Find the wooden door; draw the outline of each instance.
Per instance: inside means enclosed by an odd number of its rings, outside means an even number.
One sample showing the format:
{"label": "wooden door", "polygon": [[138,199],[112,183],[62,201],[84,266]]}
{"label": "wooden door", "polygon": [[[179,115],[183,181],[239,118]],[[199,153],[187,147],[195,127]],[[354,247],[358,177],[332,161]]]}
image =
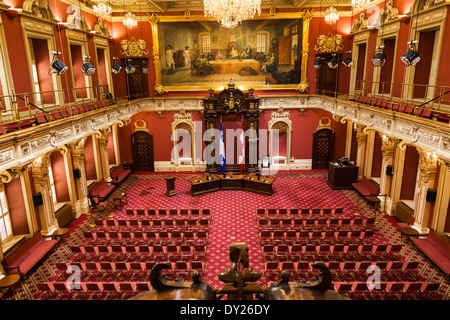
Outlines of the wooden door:
{"label": "wooden door", "polygon": [[278,60],[278,64],[281,65],[289,65],[291,62],[291,36],[279,36],[279,43]]}
{"label": "wooden door", "polygon": [[127,96],[128,94],[129,99],[133,99],[145,97],[148,97],[148,73],[143,73],[142,70],[143,65],[147,63],[147,58],[130,58],[127,60],[122,59],[123,61],[127,61],[132,64],[135,68],[135,72],[126,74]]}
{"label": "wooden door", "polygon": [[338,73],[339,67],[335,69],[330,69],[327,63],[332,59],[332,54],[326,54],[324,55],[315,55],[321,57],[320,62],[320,67],[316,73],[316,82],[317,88],[316,90],[317,94],[327,95],[331,96],[335,96],[335,94],[338,90]]}
{"label": "wooden door", "polygon": [[145,131],[137,131],[132,134],[132,142],[133,156],[134,170],[139,171],[154,171],[153,143],[152,135]]}
{"label": "wooden door", "polygon": [[334,132],[330,129],[324,128],[326,129],[320,129],[313,133],[313,146],[312,165],[312,169],[328,169],[329,162],[332,161],[333,156],[334,142]]}

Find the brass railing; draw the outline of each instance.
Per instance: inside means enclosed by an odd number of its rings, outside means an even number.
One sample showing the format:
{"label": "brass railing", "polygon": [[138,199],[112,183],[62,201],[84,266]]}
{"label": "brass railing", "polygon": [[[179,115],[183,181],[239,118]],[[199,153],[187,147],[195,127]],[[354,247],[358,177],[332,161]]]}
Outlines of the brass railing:
{"label": "brass railing", "polygon": [[[401,104],[407,104],[408,108],[413,108],[413,112],[407,113],[414,116],[419,116],[423,114],[426,109],[428,111],[433,110],[429,118],[434,119],[450,119],[450,86],[436,86],[417,84],[411,84],[357,80],[353,94],[320,90],[319,94],[325,95],[346,100],[350,100],[360,104],[369,105],[373,107],[379,107],[379,102],[384,101],[391,102],[390,107],[382,107],[384,109],[396,111],[393,107],[396,103]],[[363,97],[369,98],[365,102],[359,101]]]}
{"label": "brass railing", "polygon": [[403,103],[411,103],[417,105],[432,105],[435,110],[440,110],[442,104],[450,106],[450,86],[442,86],[418,84],[398,83],[384,82],[376,81],[358,80],[356,81],[354,98],[360,95],[376,98],[380,98]]}
{"label": "brass railing", "polygon": [[[6,125],[17,124],[17,129],[21,129],[24,125],[28,126],[35,121],[37,114],[52,115],[63,108],[73,108],[78,105],[91,102],[112,98],[108,85],[100,85],[96,86],[48,91],[33,92],[31,93],[15,93],[0,96],[0,125]],[[69,113],[72,115],[75,113]]]}

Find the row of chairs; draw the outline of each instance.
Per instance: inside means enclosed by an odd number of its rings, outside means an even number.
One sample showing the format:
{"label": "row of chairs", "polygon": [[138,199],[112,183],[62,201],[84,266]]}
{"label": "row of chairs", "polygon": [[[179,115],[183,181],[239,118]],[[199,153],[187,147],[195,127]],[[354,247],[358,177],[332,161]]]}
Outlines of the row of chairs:
{"label": "row of chairs", "polygon": [[361,245],[355,244],[345,245],[341,244],[331,245],[327,244],[315,245],[300,245],[296,244],[291,246],[287,245],[266,245],[262,247],[262,253],[264,261],[298,261],[305,260],[309,261],[313,260],[322,261],[354,261],[378,261],[383,260],[385,261],[398,260],[398,255],[402,248],[402,245],[385,245],[367,244]]}
{"label": "row of chairs", "polygon": [[[156,262],[155,261],[139,262],[132,262],[116,261],[114,262],[80,262],[76,263],[62,262],[57,262],[56,267],[58,274],[58,279],[55,281],[65,281],[69,280],[75,270],[79,272],[80,277],[80,281],[84,281],[89,282],[94,281],[139,281],[137,282],[147,281]],[[191,273],[195,271],[200,273],[203,279],[206,275],[206,271],[203,261],[174,261],[169,263],[171,267],[163,270],[163,274],[170,278],[180,278],[187,281],[191,281]]]}
{"label": "row of chairs", "polygon": [[363,243],[367,241],[371,241],[374,235],[374,230],[367,230],[363,231],[359,230],[354,230],[350,231],[344,230],[337,231],[333,230],[329,230],[325,231],[321,230],[311,230],[313,231],[306,230],[296,231],[292,230],[286,231],[279,230],[273,231],[264,230],[259,232],[259,243],[261,246],[266,245],[275,245],[284,244],[289,245],[298,244],[302,245],[311,244],[340,244]]}
{"label": "row of chairs", "polygon": [[433,115],[433,107],[429,106],[425,106],[417,109],[417,106],[410,102],[401,102],[389,100],[388,99],[369,97],[371,96],[358,95],[360,96],[355,97],[354,101],[360,103],[369,105],[380,108],[412,115],[415,115],[426,118],[431,118]]}
{"label": "row of chairs", "polygon": [[121,260],[130,262],[161,261],[159,262],[170,261],[204,261],[208,258],[207,247],[208,246],[199,244],[191,245],[184,244],[182,245],[169,245],[165,246],[161,245],[124,245],[95,245],[69,246],[73,254],[73,261],[98,261],[96,262]]}
{"label": "row of chairs", "polygon": [[200,228],[203,229],[209,229],[211,224],[210,220],[206,218],[196,219],[186,218],[188,219],[166,219],[162,220],[160,219],[156,220],[144,219],[95,219],[94,222],[97,227],[105,227],[109,229],[114,228],[140,227],[156,229],[160,230],[177,228],[180,229],[190,229],[195,230]]}
{"label": "row of chairs", "polygon": [[39,124],[52,121],[58,120],[64,118],[81,114],[91,111],[100,109],[105,108],[113,104],[111,100],[107,99],[103,99],[95,101],[82,103],[78,105],[61,107],[50,112],[39,112],[35,114],[36,123]]}
{"label": "row of chairs", "polygon": [[339,228],[340,229],[346,228],[351,229],[373,227],[376,221],[374,217],[363,218],[365,217],[351,218],[324,218],[305,218],[307,219],[299,218],[286,218],[282,219],[276,218],[272,219],[262,218],[257,220],[257,229],[262,230],[288,229],[299,230],[309,228],[335,229]]}
{"label": "row of chairs", "polygon": [[175,244],[179,245],[184,244],[203,244],[205,245],[209,243],[208,232],[204,231],[199,231],[195,232],[191,231],[174,231],[170,232],[164,231],[157,232],[151,231],[144,232],[135,230],[130,231],[111,231],[107,232],[103,231],[84,231],[83,234],[86,240],[87,239],[91,241],[87,244],[95,243],[99,241],[103,243],[107,242],[120,244],[121,243],[149,244],[154,245],[158,244],[162,245]]}
{"label": "row of chairs", "polygon": [[335,282],[333,290],[341,294],[348,295],[350,299],[357,300],[432,300],[441,299],[437,291],[440,287],[440,283],[423,281],[403,282],[391,281],[368,285],[366,281],[361,282]]}
{"label": "row of chairs", "polygon": [[206,208],[201,209],[143,209],[126,209],[126,215],[129,217],[146,217],[156,219],[161,218],[165,218],[169,216],[175,218],[179,217],[180,218],[190,218],[211,217],[211,210]]}
{"label": "row of chairs", "polygon": [[272,208],[267,209],[263,208],[257,208],[257,217],[278,217],[282,218],[287,216],[296,217],[300,215],[303,216],[326,216],[339,215],[343,214],[343,208],[339,207],[334,209],[330,208],[300,208],[302,209],[296,208],[289,208],[291,209],[283,208],[278,209]]}
{"label": "row of chairs", "polygon": [[[331,271],[333,282],[338,281],[347,282],[365,280],[377,270],[380,272],[380,276],[379,281],[417,281],[416,275],[419,263],[416,261],[407,262],[399,260],[394,261],[347,261],[343,262],[339,261],[330,261],[324,262]],[[306,261],[285,261],[281,262],[275,261],[267,261],[265,264],[264,273],[268,281],[275,281],[280,280],[282,272],[287,272],[290,276],[290,281],[297,281],[302,280],[309,281],[318,276],[318,270],[312,267],[314,262]]]}
{"label": "row of chairs", "polygon": [[37,283],[37,288],[41,291],[37,298],[41,300],[126,300],[140,293],[149,292],[152,288],[150,282],[99,282],[82,282],[77,286],[73,287],[66,282],[53,282]]}

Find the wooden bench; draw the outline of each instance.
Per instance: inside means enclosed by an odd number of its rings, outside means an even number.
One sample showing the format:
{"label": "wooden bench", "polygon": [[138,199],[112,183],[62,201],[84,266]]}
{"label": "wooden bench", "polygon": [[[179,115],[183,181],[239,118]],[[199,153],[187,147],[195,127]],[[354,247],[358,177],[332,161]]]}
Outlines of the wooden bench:
{"label": "wooden bench", "polygon": [[421,238],[411,239],[416,246],[438,266],[442,270],[449,276],[450,274],[450,243],[444,239],[439,236],[436,232],[430,229],[430,230],[426,238]]}
{"label": "wooden bench", "polygon": [[122,164],[117,167],[114,168],[111,173],[112,182],[113,184],[118,185],[124,181],[131,173],[131,170],[126,168],[125,168],[123,164]]}
{"label": "wooden bench", "polygon": [[372,196],[376,196],[379,194],[380,188],[373,183],[371,181],[364,177],[362,177],[362,179],[356,182],[352,183],[352,185],[356,191],[357,191],[363,196],[366,198]]}
{"label": "wooden bench", "polygon": [[102,202],[112,193],[116,186],[113,184],[108,184],[104,179],[98,182],[89,189],[89,193],[91,201],[95,201],[91,205],[95,206]]}
{"label": "wooden bench", "polygon": [[14,252],[5,259],[4,258],[3,265],[6,270],[8,270],[8,274],[19,274],[24,277],[31,269],[35,265],[57,244],[58,240],[46,240],[38,231],[32,238],[26,241]]}

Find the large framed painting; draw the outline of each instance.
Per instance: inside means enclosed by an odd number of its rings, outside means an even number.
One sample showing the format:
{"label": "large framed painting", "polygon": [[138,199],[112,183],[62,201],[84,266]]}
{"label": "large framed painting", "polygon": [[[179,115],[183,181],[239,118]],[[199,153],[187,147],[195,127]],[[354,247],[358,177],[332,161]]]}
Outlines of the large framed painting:
{"label": "large framed painting", "polygon": [[235,28],[225,28],[218,22],[200,15],[196,16],[188,14],[177,16],[160,16],[155,14],[149,15],[153,36],[153,47],[152,56],[155,66],[155,93],[160,94],[172,91],[192,91],[214,89],[222,89],[232,80],[236,85],[245,89],[294,89],[306,93],[309,87],[306,75],[307,60],[309,56],[308,34],[311,15],[309,9],[301,12],[281,13],[267,13],[245,21]]}

